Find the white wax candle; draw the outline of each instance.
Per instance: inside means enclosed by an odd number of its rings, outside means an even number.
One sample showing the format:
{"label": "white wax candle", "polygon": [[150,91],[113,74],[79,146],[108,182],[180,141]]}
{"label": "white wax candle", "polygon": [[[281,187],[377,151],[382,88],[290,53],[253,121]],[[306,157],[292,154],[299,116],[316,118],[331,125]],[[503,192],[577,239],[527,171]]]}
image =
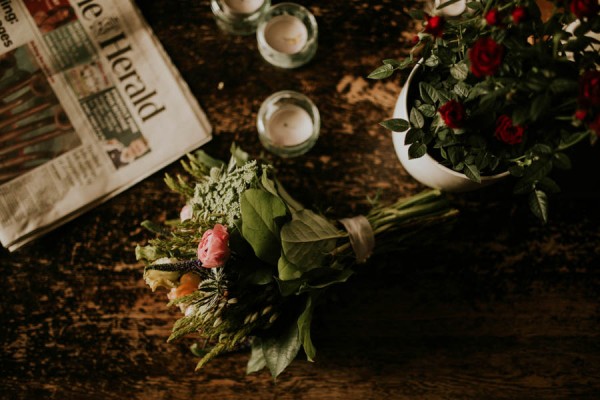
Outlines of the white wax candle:
{"label": "white wax candle", "polygon": [[230,9],[233,13],[249,14],[253,13],[259,9],[263,4],[265,0],[223,0],[226,7]]}
{"label": "white wax candle", "polygon": [[294,54],[299,52],[306,44],[308,36],[308,32],[306,27],[300,19],[291,15],[280,15],[270,20],[266,25],[264,35],[267,42],[273,49],[286,54]]}
{"label": "white wax candle", "polygon": [[279,146],[293,146],[298,145],[309,139],[313,132],[313,121],[309,114],[303,107],[290,104],[284,106],[273,114],[268,121],[266,125],[266,134],[271,140],[274,145]]}
{"label": "white wax candle", "polygon": [[[455,3],[438,10],[435,12],[441,15],[452,17],[457,16],[461,14],[465,11],[466,7],[466,0],[460,0]],[[450,0],[435,0],[435,9],[440,6],[449,1]]]}

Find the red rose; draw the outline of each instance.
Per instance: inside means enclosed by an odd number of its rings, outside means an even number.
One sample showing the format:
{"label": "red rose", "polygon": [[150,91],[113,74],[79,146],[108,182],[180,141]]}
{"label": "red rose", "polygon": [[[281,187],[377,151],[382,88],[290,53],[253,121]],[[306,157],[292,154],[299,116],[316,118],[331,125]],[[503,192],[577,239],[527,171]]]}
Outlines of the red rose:
{"label": "red rose", "polygon": [[499,25],[500,21],[500,14],[498,10],[499,9],[493,9],[489,11],[488,12],[485,16],[486,23],[491,26],[495,26]]}
{"label": "red rose", "polygon": [[226,227],[220,224],[216,224],[213,229],[208,229],[203,235],[200,243],[198,247],[198,259],[202,262],[202,266],[206,268],[213,268],[223,266],[230,256],[230,250],[228,246],[229,235]]}
{"label": "red rose", "polygon": [[571,12],[580,19],[586,17],[591,18],[597,15],[600,10],[600,8],[597,0],[571,0],[569,6]]}
{"label": "red rose", "polygon": [[465,111],[463,104],[455,100],[450,100],[439,108],[439,112],[442,118],[446,125],[450,128],[458,128],[462,127],[464,120],[466,116]]}
{"label": "red rose", "polygon": [[469,51],[468,55],[470,62],[470,70],[476,77],[480,77],[492,75],[498,70],[503,60],[504,54],[504,45],[499,44],[489,37],[485,37],[477,40]]}
{"label": "red rose", "polygon": [[587,110],[583,109],[577,109],[575,113],[575,118],[579,120],[583,121],[586,119],[587,115]]}
{"label": "red rose", "polygon": [[525,8],[526,7],[518,6],[513,9],[512,14],[512,19],[515,25],[517,25],[524,20],[527,16],[527,12]]}
{"label": "red rose", "polygon": [[589,125],[590,128],[599,136],[600,136],[600,114],[597,114],[595,118]]}
{"label": "red rose", "polygon": [[435,37],[441,37],[443,33],[444,18],[439,16],[429,16],[425,16],[426,19],[425,32],[430,34]]}
{"label": "red rose", "polygon": [[517,125],[513,125],[512,119],[507,115],[500,115],[496,122],[495,137],[505,143],[512,145],[516,144],[521,143],[524,131],[523,127]]}
{"label": "red rose", "polygon": [[417,45],[420,41],[420,39],[418,35],[414,35],[412,39],[412,43],[413,45]]}
{"label": "red rose", "polygon": [[594,70],[588,70],[582,75],[580,79],[579,92],[579,104],[586,106],[600,106],[600,71]]}

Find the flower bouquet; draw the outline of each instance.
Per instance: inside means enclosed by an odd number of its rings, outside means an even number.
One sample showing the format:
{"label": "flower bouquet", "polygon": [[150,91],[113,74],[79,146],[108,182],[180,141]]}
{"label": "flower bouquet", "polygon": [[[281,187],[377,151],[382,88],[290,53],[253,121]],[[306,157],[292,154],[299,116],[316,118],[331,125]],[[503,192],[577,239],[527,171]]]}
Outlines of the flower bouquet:
{"label": "flower bouquet", "polygon": [[310,331],[313,311],[320,297],[329,286],[346,281],[370,255],[402,248],[418,238],[423,230],[446,221],[457,213],[437,191],[428,191],[388,206],[374,205],[368,214],[335,222],[302,206],[287,193],[277,179],[271,165],[248,159],[247,154],[233,146],[231,160],[227,164],[199,151],[182,163],[190,177],[166,177],[167,186],[185,197],[186,203],[180,213],[180,219],[159,225],[147,221],[142,224],[157,235],[147,245],[136,247],[136,257],[146,263],[144,278],[153,291],[160,286],[168,289],[169,306],[179,306],[184,315],[174,323],[169,342],[196,332],[204,341],[204,345],[192,348],[201,357],[197,369],[221,353],[250,345],[252,350],[248,366],[248,373],[267,367],[274,377],[281,373],[302,348],[311,362],[316,354]]}
{"label": "flower bouquet", "polygon": [[[583,141],[594,143],[600,133],[600,42],[596,39],[600,28],[598,0],[558,0],[554,1],[512,0],[449,0],[427,12],[418,10],[411,13],[423,27],[414,40],[414,45],[408,57],[402,60],[388,59],[369,76],[374,79],[383,79],[400,70],[420,64],[421,71],[409,94],[409,118],[385,120],[382,125],[396,132],[406,132],[405,144],[409,145],[408,156],[413,159],[428,154],[445,166],[466,175],[471,181],[480,182],[482,177],[509,171],[517,180],[514,189],[515,194],[529,194],[529,205],[534,214],[543,221],[547,221],[547,193],[558,192],[559,186],[550,177],[552,169],[570,169],[571,162],[566,150]],[[460,8],[464,11],[443,14],[446,7]]]}

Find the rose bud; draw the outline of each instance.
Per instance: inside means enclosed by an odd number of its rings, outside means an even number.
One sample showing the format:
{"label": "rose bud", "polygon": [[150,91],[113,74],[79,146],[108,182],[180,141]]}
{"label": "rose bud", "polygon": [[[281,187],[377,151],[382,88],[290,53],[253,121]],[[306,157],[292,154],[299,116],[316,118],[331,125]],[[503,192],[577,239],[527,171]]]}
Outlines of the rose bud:
{"label": "rose bud", "polygon": [[491,26],[496,26],[500,24],[500,14],[498,10],[499,9],[492,9],[486,13],[485,18],[486,23]]}
{"label": "rose bud", "polygon": [[430,34],[435,37],[441,37],[443,33],[443,26],[445,21],[443,17],[437,16],[429,16],[425,16],[426,19],[425,32]]}
{"label": "rose bud", "polygon": [[521,22],[527,18],[527,10],[524,8],[526,7],[518,6],[513,9],[511,16],[514,23],[516,25],[520,24]]}

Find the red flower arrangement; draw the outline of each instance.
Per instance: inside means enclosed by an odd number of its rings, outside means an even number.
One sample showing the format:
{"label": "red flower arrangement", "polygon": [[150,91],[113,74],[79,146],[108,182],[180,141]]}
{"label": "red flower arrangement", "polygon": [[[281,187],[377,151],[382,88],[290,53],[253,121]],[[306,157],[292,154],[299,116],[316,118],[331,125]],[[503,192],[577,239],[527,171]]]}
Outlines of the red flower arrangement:
{"label": "red flower arrangement", "polygon": [[[529,203],[534,214],[543,220],[548,219],[547,194],[558,190],[558,185],[548,176],[552,169],[570,168],[569,149],[586,139],[593,144],[600,134],[600,44],[591,37],[600,30],[600,7],[597,0],[548,0],[544,20],[536,0],[459,0],[443,2],[437,9],[427,12],[419,11],[410,13],[423,23],[424,28],[408,57],[402,60],[387,60],[368,77],[380,80],[420,62],[418,87],[412,91],[413,100],[409,104],[410,121],[393,119],[382,122],[383,126],[396,131],[407,131],[406,140],[412,158],[427,153],[444,165],[479,183],[482,175],[494,175],[508,170],[516,180],[515,194],[529,194]],[[461,15],[444,17],[444,6],[462,1],[465,10]]]}

